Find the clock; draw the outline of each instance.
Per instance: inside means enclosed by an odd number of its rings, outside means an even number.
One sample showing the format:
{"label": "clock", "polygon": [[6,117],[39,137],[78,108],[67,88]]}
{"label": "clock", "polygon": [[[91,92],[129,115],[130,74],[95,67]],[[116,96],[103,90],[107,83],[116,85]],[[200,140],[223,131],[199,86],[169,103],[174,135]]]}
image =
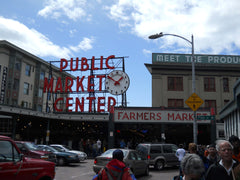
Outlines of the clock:
{"label": "clock", "polygon": [[127,91],[128,87],[129,87],[130,81],[128,75],[124,72],[119,70],[115,70],[106,75],[105,85],[106,89],[109,93],[110,93],[114,95],[118,95],[122,94]]}

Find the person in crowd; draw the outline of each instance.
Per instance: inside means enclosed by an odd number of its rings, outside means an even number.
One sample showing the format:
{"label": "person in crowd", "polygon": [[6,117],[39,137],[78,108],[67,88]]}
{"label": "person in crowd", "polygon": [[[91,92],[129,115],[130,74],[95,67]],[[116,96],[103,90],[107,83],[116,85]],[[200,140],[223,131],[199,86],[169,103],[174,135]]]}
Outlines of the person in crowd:
{"label": "person in crowd", "polygon": [[176,176],[172,179],[177,180],[203,180],[204,178],[204,174],[205,170],[203,162],[201,158],[195,153],[190,154],[190,153],[184,156],[181,162],[181,166],[183,174],[184,175]]}
{"label": "person in crowd", "polygon": [[209,145],[208,146],[208,150],[207,148],[208,153],[207,158],[206,156],[204,164],[206,169],[206,170],[213,164],[218,162],[220,159],[219,155],[218,154],[216,149],[215,144],[211,144]]}
{"label": "person in crowd", "polygon": [[235,180],[236,178],[236,176],[234,172],[233,174],[233,169],[238,166],[239,163],[232,158],[233,152],[233,148],[232,144],[228,141],[224,140],[218,140],[216,146],[216,148],[221,159],[220,161],[210,166],[206,174],[206,180]]}
{"label": "person in crowd", "polygon": [[130,168],[126,167],[125,163],[123,161],[123,156],[124,158],[123,151],[119,149],[118,149],[113,152],[113,158],[104,168],[100,170],[98,174],[93,177],[93,180],[136,180],[135,176],[134,175],[130,170]]}
{"label": "person in crowd", "polygon": [[182,160],[182,159],[185,155],[186,152],[184,148],[183,149],[183,144],[179,144],[179,148],[177,150],[175,155],[177,156],[179,163],[179,174],[182,175],[182,170],[180,164]]}
{"label": "person in crowd", "polygon": [[125,148],[126,146],[126,144],[123,138],[120,142],[120,148]]}
{"label": "person in crowd", "polygon": [[102,144],[100,139],[98,139],[97,142],[97,153],[99,156],[102,152]]}
{"label": "person in crowd", "polygon": [[197,154],[197,145],[194,143],[189,143],[188,149],[190,154]]}
{"label": "person in crowd", "polygon": [[229,138],[229,142],[232,144],[233,148],[233,154],[232,158],[238,161],[239,163],[240,161],[240,141],[238,137],[234,135],[233,135]]}

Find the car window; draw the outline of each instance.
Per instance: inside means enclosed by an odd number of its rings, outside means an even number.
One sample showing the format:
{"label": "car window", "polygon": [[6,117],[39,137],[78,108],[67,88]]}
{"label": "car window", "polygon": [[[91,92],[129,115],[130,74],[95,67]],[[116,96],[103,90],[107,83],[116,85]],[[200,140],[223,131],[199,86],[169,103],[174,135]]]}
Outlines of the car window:
{"label": "car window", "polygon": [[11,142],[7,141],[0,141],[0,162],[7,162],[14,161],[18,161],[20,160],[20,156],[16,149],[15,148],[12,144]]}
{"label": "car window", "polygon": [[173,153],[173,150],[171,145],[163,145],[163,152],[166,153]]}
{"label": "car window", "polygon": [[161,146],[151,146],[150,152],[151,154],[154,153],[162,153],[162,151]]}
{"label": "car window", "polygon": [[130,152],[129,155],[129,159],[134,160],[136,160],[137,159],[135,153],[134,152]]}
{"label": "car window", "polygon": [[139,154],[136,152],[134,152],[135,155],[137,160],[143,160],[143,158],[141,158],[140,154]]}
{"label": "car window", "polygon": [[176,152],[178,148],[176,145],[172,145],[171,144],[173,153],[177,153]]}
{"label": "car window", "polygon": [[137,153],[138,151],[140,155],[143,156],[147,156],[148,154],[148,150],[149,146],[148,145],[144,145],[140,144],[136,147]]}

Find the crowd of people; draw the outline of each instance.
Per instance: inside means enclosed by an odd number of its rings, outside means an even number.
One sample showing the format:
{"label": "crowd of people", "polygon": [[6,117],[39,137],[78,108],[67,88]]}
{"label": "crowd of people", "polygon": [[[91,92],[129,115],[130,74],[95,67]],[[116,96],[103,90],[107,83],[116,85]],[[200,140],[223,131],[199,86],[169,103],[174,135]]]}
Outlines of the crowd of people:
{"label": "crowd of people", "polygon": [[177,180],[240,180],[240,139],[236,136],[232,135],[227,142],[227,140],[219,140],[214,144],[208,145],[206,149],[198,148],[195,143],[190,143],[188,147],[188,151],[183,149],[182,145],[179,145],[179,149],[176,151],[176,155],[180,163],[179,175],[176,176],[172,179]]}
{"label": "crowd of people", "polygon": [[[240,139],[236,136],[232,135],[228,140],[219,140],[214,144],[208,145],[205,149],[197,146],[195,143],[189,143],[187,151],[184,149],[182,144],[179,145],[179,149],[177,149],[176,154],[178,158],[179,162],[179,175],[173,177],[173,180],[240,180]],[[124,164],[123,159],[123,155],[122,151],[118,149],[113,154],[113,158],[92,180],[101,179],[115,179],[122,180],[120,179],[132,180],[136,179],[128,167]]]}

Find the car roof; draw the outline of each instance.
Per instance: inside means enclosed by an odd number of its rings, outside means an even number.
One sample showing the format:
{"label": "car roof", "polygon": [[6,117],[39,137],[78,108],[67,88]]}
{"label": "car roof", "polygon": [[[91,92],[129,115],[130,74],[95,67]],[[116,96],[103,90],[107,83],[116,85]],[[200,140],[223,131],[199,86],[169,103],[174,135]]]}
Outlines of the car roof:
{"label": "car roof", "polygon": [[2,139],[11,140],[11,138],[7,136],[0,135],[0,139]]}

